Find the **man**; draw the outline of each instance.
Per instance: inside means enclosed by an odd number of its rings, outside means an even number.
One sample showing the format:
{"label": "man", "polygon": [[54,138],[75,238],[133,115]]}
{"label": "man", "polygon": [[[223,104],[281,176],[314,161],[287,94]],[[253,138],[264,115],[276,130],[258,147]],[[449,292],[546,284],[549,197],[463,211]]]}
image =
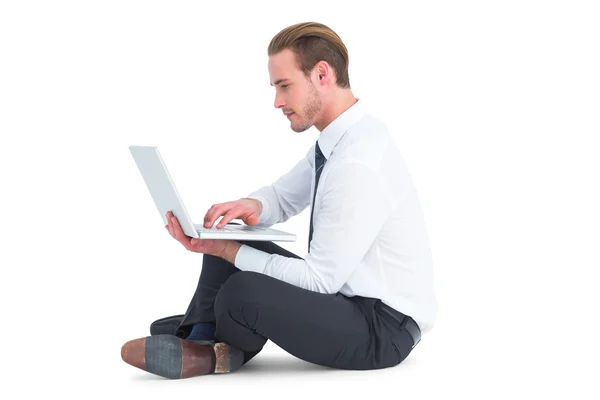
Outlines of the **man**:
{"label": "man", "polygon": [[308,362],[339,369],[375,369],[395,366],[406,358],[425,332],[432,328],[437,313],[428,238],[417,194],[402,158],[384,123],[366,112],[365,106],[351,92],[348,74],[348,53],[339,36],[325,25],[310,22],[297,24],[284,29],[273,38],[268,48],[270,81],[275,88],[275,105],[290,121],[292,131],[303,132],[313,126],[320,131],[318,140],[292,169],[276,181],[239,200],[213,205],[205,215],[204,226],[220,228],[237,217],[249,225],[269,226],[285,221],[311,206],[308,252],[304,259],[271,242],[211,240],[192,239],[184,234],[173,214],[168,213],[168,232],[188,250],[204,254],[202,268],[196,291],[185,314],[159,319],[150,325],[151,336],[129,341],[122,346],[122,357],[125,362],[152,373],[173,379],[235,371],[259,353],[268,339],[289,353]]}

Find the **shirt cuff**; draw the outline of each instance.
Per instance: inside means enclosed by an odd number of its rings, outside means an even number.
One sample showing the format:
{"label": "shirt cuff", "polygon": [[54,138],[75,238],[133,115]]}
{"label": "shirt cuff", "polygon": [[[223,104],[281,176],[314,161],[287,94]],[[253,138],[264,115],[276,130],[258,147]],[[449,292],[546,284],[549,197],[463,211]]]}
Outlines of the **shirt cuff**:
{"label": "shirt cuff", "polygon": [[234,261],[234,265],[239,269],[243,271],[251,271],[260,273],[264,273],[270,254],[254,248],[244,244],[239,248],[239,249]]}

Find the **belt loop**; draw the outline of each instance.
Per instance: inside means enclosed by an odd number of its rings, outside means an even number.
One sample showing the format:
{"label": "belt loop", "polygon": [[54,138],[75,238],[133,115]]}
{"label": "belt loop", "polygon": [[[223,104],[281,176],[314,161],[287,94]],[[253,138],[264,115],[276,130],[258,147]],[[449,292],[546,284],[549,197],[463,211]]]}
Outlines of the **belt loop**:
{"label": "belt loop", "polygon": [[401,329],[405,329],[406,325],[408,322],[408,316],[404,315],[403,319],[400,326]]}
{"label": "belt loop", "polygon": [[381,305],[382,303],[381,299],[376,299],[375,306],[374,305],[375,310],[379,311],[381,309]]}

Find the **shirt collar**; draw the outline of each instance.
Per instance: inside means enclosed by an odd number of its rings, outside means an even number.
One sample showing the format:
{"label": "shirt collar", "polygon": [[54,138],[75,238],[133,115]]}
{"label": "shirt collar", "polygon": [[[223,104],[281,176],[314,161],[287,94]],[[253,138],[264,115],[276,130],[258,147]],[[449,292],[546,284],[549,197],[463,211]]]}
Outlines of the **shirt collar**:
{"label": "shirt collar", "polygon": [[318,141],[319,146],[326,159],[329,159],[332,151],[335,146],[347,130],[355,123],[365,115],[365,108],[361,100],[357,98],[357,102],[352,105],[321,131]]}

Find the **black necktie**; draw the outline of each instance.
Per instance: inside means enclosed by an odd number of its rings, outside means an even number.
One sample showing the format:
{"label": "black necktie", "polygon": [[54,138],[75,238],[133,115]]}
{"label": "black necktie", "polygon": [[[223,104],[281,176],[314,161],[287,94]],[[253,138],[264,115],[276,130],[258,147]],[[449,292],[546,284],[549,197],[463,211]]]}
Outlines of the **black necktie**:
{"label": "black necktie", "polygon": [[321,150],[317,140],[315,147],[315,185],[313,195],[313,199],[311,211],[310,222],[309,238],[308,245],[308,250],[310,253],[310,243],[312,239],[313,231],[313,219],[314,205],[319,178],[326,160]]}

